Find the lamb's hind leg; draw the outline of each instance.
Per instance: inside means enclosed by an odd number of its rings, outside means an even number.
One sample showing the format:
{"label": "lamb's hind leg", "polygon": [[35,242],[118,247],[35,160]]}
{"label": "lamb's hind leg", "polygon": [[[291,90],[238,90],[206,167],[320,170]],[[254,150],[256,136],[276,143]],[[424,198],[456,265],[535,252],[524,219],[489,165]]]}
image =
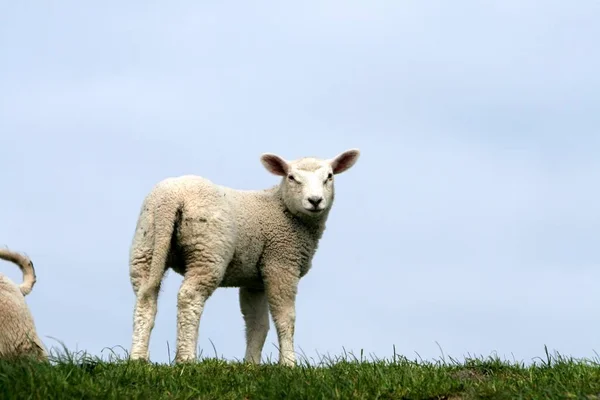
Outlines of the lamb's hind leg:
{"label": "lamb's hind leg", "polygon": [[199,325],[205,302],[212,294],[221,282],[229,260],[220,256],[208,257],[197,256],[201,260],[194,260],[186,263],[186,270],[183,281],[178,293],[177,314],[177,340],[175,361],[178,363],[192,361],[196,359]]}
{"label": "lamb's hind leg", "polygon": [[157,302],[160,285],[154,286],[148,286],[148,274],[150,266],[151,254],[144,257],[133,258],[130,264],[130,277],[132,285],[136,298],[134,312],[132,343],[130,357],[133,360],[149,360],[149,343],[151,332],[154,326],[157,309]]}
{"label": "lamb's hind leg", "polygon": [[262,351],[269,329],[268,303],[265,291],[261,289],[240,288],[239,297],[241,310],[245,321],[246,329],[246,346],[245,361],[256,364],[260,363],[261,355]]}

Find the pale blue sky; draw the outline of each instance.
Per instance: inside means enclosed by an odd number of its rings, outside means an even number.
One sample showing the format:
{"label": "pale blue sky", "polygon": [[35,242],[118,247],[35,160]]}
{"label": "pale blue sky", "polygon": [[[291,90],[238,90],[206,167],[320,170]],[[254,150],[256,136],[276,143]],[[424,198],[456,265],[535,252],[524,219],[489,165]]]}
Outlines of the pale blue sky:
{"label": "pale blue sky", "polygon": [[[70,347],[99,355],[103,347],[130,346],[134,297],[128,277],[128,253],[141,202],[152,186],[164,177],[193,173],[240,189],[267,188],[278,181],[259,164],[260,153],[274,152],[291,159],[308,155],[330,157],[353,146],[363,150],[358,164],[336,180],[337,198],[311,272],[301,281],[297,306],[296,350],[315,358],[318,353],[342,354],[342,349],[390,357],[393,350],[408,357],[439,358],[437,343],[452,357],[492,354],[527,361],[543,354],[543,347],[578,357],[593,357],[600,348],[600,189],[600,23],[600,2],[593,0],[435,1],[391,1],[217,2],[45,2],[23,1],[0,5],[0,172],[4,187],[0,202],[0,244],[29,254],[35,263],[39,282],[27,299],[45,345],[55,346],[52,335]],[[219,355],[231,359],[244,357],[244,336],[236,289],[219,289],[208,302],[200,327],[200,347],[211,356],[213,340]],[[165,282],[151,344],[151,359],[167,361],[167,341],[174,350],[176,293],[182,277],[170,272]],[[273,324],[263,354],[276,358],[276,336]],[[0,271],[20,281],[17,268],[2,262]]]}

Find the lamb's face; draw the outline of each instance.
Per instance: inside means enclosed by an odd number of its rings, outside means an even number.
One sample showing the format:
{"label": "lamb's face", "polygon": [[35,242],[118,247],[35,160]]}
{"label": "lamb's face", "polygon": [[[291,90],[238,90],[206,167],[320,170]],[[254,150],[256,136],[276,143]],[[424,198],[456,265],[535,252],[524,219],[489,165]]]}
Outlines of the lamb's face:
{"label": "lamb's face", "polygon": [[330,160],[325,160],[313,158],[304,158],[289,162],[274,154],[264,154],[261,158],[262,163],[270,172],[283,177],[282,184],[282,193],[287,207],[292,213],[314,217],[322,215],[331,208],[334,198],[334,175],[344,172],[355,163],[359,155],[359,150],[349,150]]}
{"label": "lamb's face", "polygon": [[292,212],[317,216],[330,208],[332,204],[334,196],[333,170],[330,164],[326,161],[309,158],[305,158],[288,164],[288,172],[282,183],[286,203]]}

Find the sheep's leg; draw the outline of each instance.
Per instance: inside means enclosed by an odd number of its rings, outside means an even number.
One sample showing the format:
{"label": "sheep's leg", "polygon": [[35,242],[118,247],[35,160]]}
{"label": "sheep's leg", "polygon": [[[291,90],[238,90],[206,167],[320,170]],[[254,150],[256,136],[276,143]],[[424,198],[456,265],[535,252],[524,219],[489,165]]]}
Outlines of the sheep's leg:
{"label": "sheep's leg", "polygon": [[134,312],[134,317],[132,345],[130,359],[134,360],[138,359],[145,360],[149,360],[149,351],[148,351],[150,335],[154,326],[157,309],[157,302],[159,287],[144,287],[136,292],[136,302]]}
{"label": "sheep's leg", "polygon": [[150,194],[144,201],[137,225],[130,252],[130,279],[136,298],[136,302],[134,310],[134,321],[130,359],[136,359],[149,360],[148,350],[151,333],[154,327],[157,311],[157,302],[162,279],[166,271],[166,261],[168,257],[177,206],[176,202],[166,202],[167,206],[157,206],[156,201],[160,204],[164,194]]}
{"label": "sheep's leg", "polygon": [[134,309],[132,344],[131,348],[130,359],[135,360],[149,360],[149,343],[151,332],[154,326],[157,309],[157,302],[160,286],[154,286],[149,285],[148,278],[149,270],[152,257],[151,250],[146,249],[142,250],[134,248],[130,264],[130,278],[132,286],[136,299]]}
{"label": "sheep's leg", "polygon": [[239,296],[241,311],[243,315],[246,327],[246,346],[245,361],[256,364],[260,363],[262,350],[269,330],[269,323],[268,306],[266,294],[264,290],[258,290],[246,288],[240,288]]}
{"label": "sheep's leg", "polygon": [[275,268],[272,270],[265,268],[265,282],[266,292],[270,310],[277,330],[279,346],[279,364],[289,366],[295,366],[294,340],[295,320],[295,300],[297,292],[297,287],[299,279],[297,275],[291,272],[281,268]]}
{"label": "sheep's leg", "polygon": [[196,360],[196,354],[198,338],[198,332],[200,320],[206,300],[210,297],[221,281],[226,265],[224,262],[210,262],[204,261],[201,265],[196,265],[188,266],[182,283],[178,293],[177,316],[177,340],[175,361],[178,363],[192,361]]}

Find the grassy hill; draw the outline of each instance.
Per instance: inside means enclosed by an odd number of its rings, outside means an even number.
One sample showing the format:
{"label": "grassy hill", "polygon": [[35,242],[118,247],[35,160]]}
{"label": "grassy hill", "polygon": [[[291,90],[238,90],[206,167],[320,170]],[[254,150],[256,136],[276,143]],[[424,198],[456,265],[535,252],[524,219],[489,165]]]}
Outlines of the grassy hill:
{"label": "grassy hill", "polygon": [[397,356],[394,360],[368,361],[352,358],[325,360],[317,366],[307,364],[291,369],[272,364],[254,366],[214,359],[206,359],[193,364],[174,366],[125,361],[112,357],[107,361],[82,355],[76,356],[66,353],[53,360],[51,364],[42,364],[25,361],[0,361],[0,399],[260,399],[482,399],[600,399],[600,364],[596,361],[572,359],[546,354],[545,358],[528,365],[503,361],[497,358],[471,359],[464,362],[415,362]]}

